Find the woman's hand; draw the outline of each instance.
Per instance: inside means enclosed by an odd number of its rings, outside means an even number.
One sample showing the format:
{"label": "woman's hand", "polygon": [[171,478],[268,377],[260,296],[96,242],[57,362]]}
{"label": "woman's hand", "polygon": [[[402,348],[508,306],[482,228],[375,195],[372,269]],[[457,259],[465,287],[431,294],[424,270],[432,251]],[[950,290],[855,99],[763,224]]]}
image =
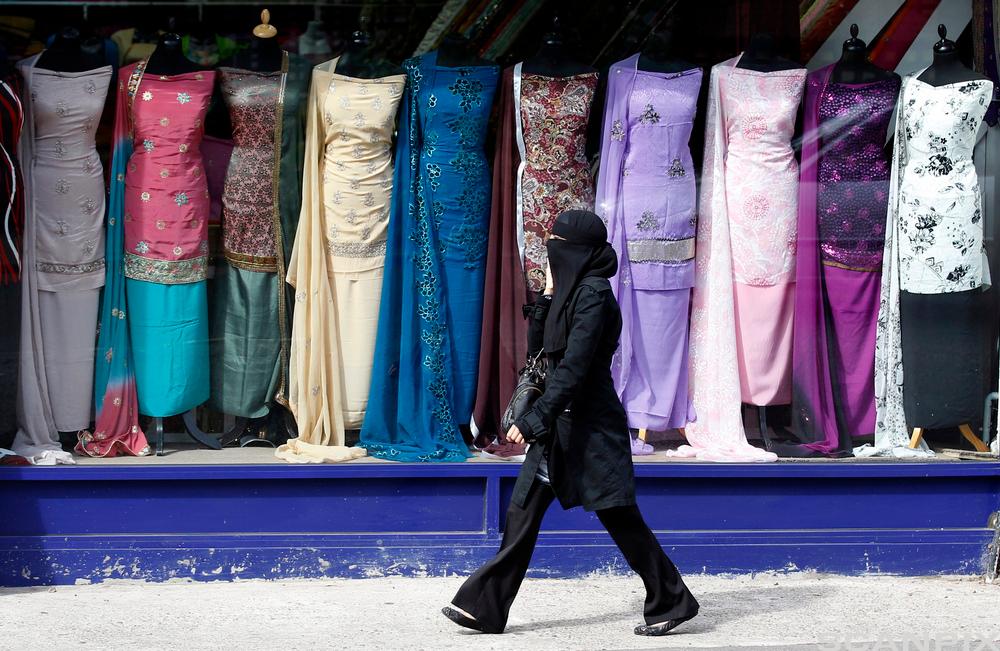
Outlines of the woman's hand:
{"label": "woman's hand", "polygon": [[550,266],[547,262],[546,267],[546,282],[544,292],[545,295],[554,295],[554,281],[552,275]]}
{"label": "woman's hand", "polygon": [[525,442],[522,433],[516,425],[512,425],[508,431],[506,435],[507,440],[513,443],[518,444],[522,444]]}

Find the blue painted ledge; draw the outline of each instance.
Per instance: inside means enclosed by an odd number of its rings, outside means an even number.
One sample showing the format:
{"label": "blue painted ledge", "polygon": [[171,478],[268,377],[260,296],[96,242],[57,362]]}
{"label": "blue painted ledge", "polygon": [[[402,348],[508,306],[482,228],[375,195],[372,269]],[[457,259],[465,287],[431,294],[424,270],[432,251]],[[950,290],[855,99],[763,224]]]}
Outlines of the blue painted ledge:
{"label": "blue painted ledge", "polygon": [[[0,468],[0,586],[30,586],[116,579],[171,580],[229,580],[237,578],[355,577],[468,573],[496,552],[502,533],[502,520],[519,466],[509,463],[419,464],[355,463],[339,465],[119,465],[40,468]],[[801,569],[851,574],[882,572],[895,574],[984,573],[997,533],[990,516],[1000,511],[1000,462],[791,462],[772,464],[636,463],[640,508],[666,550],[683,572],[717,573]],[[553,507],[546,517],[532,569],[533,576],[576,576],[594,571],[629,571],[619,553],[592,514]]]}

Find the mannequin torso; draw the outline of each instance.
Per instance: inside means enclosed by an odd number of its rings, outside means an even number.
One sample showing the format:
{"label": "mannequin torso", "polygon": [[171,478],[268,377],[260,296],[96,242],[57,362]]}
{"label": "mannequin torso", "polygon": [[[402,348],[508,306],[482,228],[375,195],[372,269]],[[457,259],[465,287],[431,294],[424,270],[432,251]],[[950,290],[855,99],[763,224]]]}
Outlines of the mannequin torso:
{"label": "mannequin torso", "polygon": [[262,38],[255,35],[250,42],[250,47],[237,53],[232,57],[231,66],[237,68],[259,72],[273,72],[281,70],[284,54],[276,38]]}
{"label": "mannequin torso", "polygon": [[174,75],[201,70],[202,68],[189,60],[183,55],[181,44],[181,37],[175,33],[165,33],[160,38],[156,48],[148,60],[145,72],[150,74],[161,75]]}
{"label": "mannequin torso", "polygon": [[924,72],[919,75],[918,79],[932,86],[941,86],[955,83],[984,80],[988,78],[963,65],[959,57],[957,50],[953,48],[945,51],[939,51],[937,45],[935,48],[933,62]]}
{"label": "mannequin torso", "polygon": [[375,56],[372,46],[370,34],[362,28],[354,33],[345,50],[338,59],[335,73],[361,79],[374,79],[404,73],[403,69],[395,64],[381,57]]}
{"label": "mannequin torso", "polygon": [[851,38],[845,41],[841,58],[835,65],[831,75],[830,80],[835,83],[852,84],[862,84],[883,81],[892,77],[899,77],[895,73],[879,67],[869,61],[866,43],[857,37],[858,29],[856,24],[851,24]]}
{"label": "mannequin torso", "polygon": [[437,61],[439,65],[446,67],[465,67],[494,65],[493,61],[480,57],[472,48],[468,39],[456,34],[449,34],[443,39],[438,51]]}
{"label": "mannequin torso", "polygon": [[66,27],[58,34],[50,47],[43,52],[37,61],[36,66],[49,70],[64,72],[81,72],[98,68],[104,66],[103,43],[96,39],[82,39],[79,30],[73,27]]}
{"label": "mannequin torso", "polygon": [[800,64],[783,57],[778,56],[774,49],[774,39],[772,35],[765,33],[760,33],[752,36],[749,45],[738,62],[737,67],[762,72],[773,72],[801,68]]}

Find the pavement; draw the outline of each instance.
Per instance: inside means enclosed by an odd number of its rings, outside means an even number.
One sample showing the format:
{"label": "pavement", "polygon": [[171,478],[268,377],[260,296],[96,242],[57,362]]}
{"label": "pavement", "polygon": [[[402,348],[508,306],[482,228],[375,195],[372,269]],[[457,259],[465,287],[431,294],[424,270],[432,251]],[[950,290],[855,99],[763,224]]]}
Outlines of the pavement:
{"label": "pavement", "polygon": [[597,575],[579,579],[529,579],[524,583],[504,635],[486,635],[458,628],[439,613],[461,583],[461,577],[334,580],[139,583],[123,582],[41,588],[0,589],[0,649],[57,651],[64,649],[200,649],[279,650],[366,649],[588,650],[593,649],[994,649],[1000,651],[1000,585],[977,578],[948,576],[910,578],[887,576],[846,577],[809,573],[689,577],[685,579],[701,603],[701,615],[662,638],[641,638],[631,632],[640,619],[644,594],[640,580],[632,576]]}

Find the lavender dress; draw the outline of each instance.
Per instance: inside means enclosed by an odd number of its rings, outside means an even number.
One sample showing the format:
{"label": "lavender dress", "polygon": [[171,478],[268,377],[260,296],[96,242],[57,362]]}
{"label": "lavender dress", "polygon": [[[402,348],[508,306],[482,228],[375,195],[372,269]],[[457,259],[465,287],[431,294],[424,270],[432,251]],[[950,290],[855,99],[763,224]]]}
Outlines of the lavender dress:
{"label": "lavender dress", "polygon": [[683,427],[694,418],[688,392],[688,346],[690,293],[694,282],[695,222],[695,175],[688,145],[702,78],[700,68],[672,74],[637,70],[638,54],[611,67],[603,132],[601,168],[598,181],[597,212],[605,219],[621,265],[612,285],[622,308],[623,326],[621,345],[613,365],[616,387],[627,412],[630,427],[659,431]]}

